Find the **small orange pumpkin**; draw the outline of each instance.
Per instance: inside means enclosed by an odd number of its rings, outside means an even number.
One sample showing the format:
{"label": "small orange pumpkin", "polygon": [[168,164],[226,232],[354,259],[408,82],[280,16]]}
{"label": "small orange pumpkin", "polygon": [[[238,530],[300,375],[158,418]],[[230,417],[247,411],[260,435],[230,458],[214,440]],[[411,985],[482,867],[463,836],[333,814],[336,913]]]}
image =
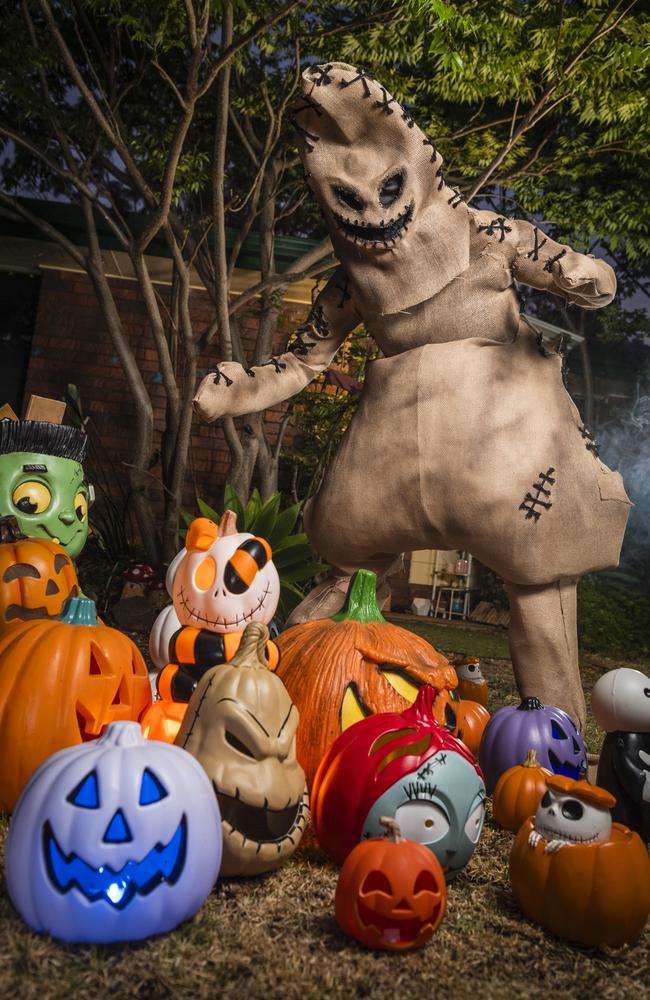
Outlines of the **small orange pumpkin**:
{"label": "small orange pumpkin", "polygon": [[43,619],[6,625],[0,634],[0,808],[11,811],[23,787],[39,765],[55,751],[98,737],[109,723],[121,720],[138,720],[151,701],[151,690],[146,666],[140,652],[129,638],[116,630],[97,622],[95,606],[91,600],[74,598],[69,600],[61,619]]}
{"label": "small orange pumpkin", "polygon": [[457,682],[455,671],[444,657],[422,638],[385,620],[377,607],[375,573],[360,569],[352,578],[344,609],[333,618],[306,622],[292,627],[279,635],[276,641],[280,652],[280,661],[276,668],[300,714],[301,720],[297,740],[297,757],[305,772],[309,789],[322,758],[337,736],[355,722],[367,716],[382,712],[403,712],[415,699],[421,686],[428,684],[439,690],[455,686]]}
{"label": "small orange pumpkin", "polygon": [[546,778],[553,776],[551,772],[540,765],[536,751],[531,749],[523,763],[510,768],[500,776],[494,791],[492,808],[494,820],[502,827],[513,832],[517,832],[526,819],[535,813],[546,790]]}
{"label": "small orange pumpkin", "polygon": [[67,598],[78,596],[79,588],[77,576],[71,559],[60,545],[47,539],[29,538],[21,531],[17,519],[13,516],[0,517],[0,624],[9,622],[51,617],[59,615]]}
{"label": "small orange pumpkin", "polygon": [[402,838],[398,824],[395,820],[382,817],[380,821],[389,831],[389,837],[374,837],[357,844],[346,859],[341,870],[335,896],[335,916],[343,931],[373,949],[401,951],[421,946],[431,938],[444,918],[447,898],[445,878],[440,864],[434,854],[421,844]]}
{"label": "small orange pumpkin", "polygon": [[[646,847],[637,834],[620,824],[614,822],[606,839],[591,843],[571,843],[558,850],[537,835],[534,845],[529,841],[534,824],[532,815],[524,822],[515,839],[510,858],[509,873],[511,885],[516,902],[527,917],[558,936],[588,946],[617,946],[634,941],[642,931],[650,913],[650,861]],[[610,809],[615,800],[604,789],[561,776],[553,776],[548,779],[548,787],[600,809]]]}
{"label": "small orange pumpkin", "polygon": [[477,757],[482,737],[490,718],[489,711],[476,701],[462,699],[453,705],[457,720],[454,733],[468,748]]}

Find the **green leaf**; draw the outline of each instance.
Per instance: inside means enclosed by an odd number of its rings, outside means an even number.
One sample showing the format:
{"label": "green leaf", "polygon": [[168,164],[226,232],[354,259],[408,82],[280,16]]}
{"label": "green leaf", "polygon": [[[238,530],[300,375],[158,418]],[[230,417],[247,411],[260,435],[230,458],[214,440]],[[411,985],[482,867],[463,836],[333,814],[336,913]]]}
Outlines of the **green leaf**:
{"label": "green leaf", "polygon": [[302,544],[294,546],[288,547],[281,552],[273,551],[273,561],[276,567],[283,578],[282,570],[297,566],[301,563],[306,564],[314,559],[314,553],[310,544]]}
{"label": "green leaf", "polygon": [[237,527],[239,531],[244,531],[244,508],[237,494],[234,489],[230,484],[226,484],[224,491],[224,510],[229,509],[235,512],[237,516]]}
{"label": "green leaf", "polygon": [[281,500],[280,492],[275,492],[269,499],[259,512],[253,521],[250,529],[255,535],[268,540],[276,520]]}
{"label": "green leaf", "polygon": [[278,550],[281,544],[290,537],[304,503],[302,501],[295,504],[278,514],[276,521],[268,535],[267,540],[274,551]]}
{"label": "green leaf", "polygon": [[254,488],[244,510],[244,531],[253,532],[252,525],[259,514],[262,507],[261,497],[257,488]]}
{"label": "green leaf", "polygon": [[[193,520],[194,520],[194,516],[189,513],[183,509],[181,509],[180,512],[181,517],[186,527],[189,527]],[[200,501],[197,502],[200,504]]]}
{"label": "green leaf", "polygon": [[305,581],[325,571],[328,567],[325,563],[310,562],[294,570],[288,570],[282,574],[282,583],[293,583]]}
{"label": "green leaf", "polygon": [[201,515],[217,523],[218,524],[220,520],[220,516],[213,508],[200,498],[197,498],[197,505]]}

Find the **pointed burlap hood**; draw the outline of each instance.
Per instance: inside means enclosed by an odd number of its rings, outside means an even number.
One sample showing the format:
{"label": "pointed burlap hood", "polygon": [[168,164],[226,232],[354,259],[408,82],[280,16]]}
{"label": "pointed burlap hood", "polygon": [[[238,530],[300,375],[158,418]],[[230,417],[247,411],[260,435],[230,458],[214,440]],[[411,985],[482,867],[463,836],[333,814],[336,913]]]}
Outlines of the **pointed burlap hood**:
{"label": "pointed burlap hood", "polygon": [[358,306],[365,313],[393,313],[430,298],[469,266],[469,218],[460,196],[445,184],[442,172],[442,158],[431,141],[390,94],[370,74],[344,63],[329,63],[309,67],[302,76],[302,99],[294,110],[306,178],[324,212],[337,256],[352,281]]}

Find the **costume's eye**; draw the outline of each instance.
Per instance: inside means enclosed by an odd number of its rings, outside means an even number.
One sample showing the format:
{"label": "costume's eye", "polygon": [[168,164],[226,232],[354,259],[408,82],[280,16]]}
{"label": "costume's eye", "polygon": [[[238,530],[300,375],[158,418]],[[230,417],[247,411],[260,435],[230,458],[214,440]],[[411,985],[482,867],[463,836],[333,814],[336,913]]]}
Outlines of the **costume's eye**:
{"label": "costume's eye", "polygon": [[398,807],[395,813],[395,817],[405,838],[424,844],[433,843],[443,838],[448,832],[450,828],[450,822],[443,809],[433,802],[421,800],[414,800]]}
{"label": "costume's eye", "polygon": [[248,757],[253,759],[257,759],[255,753],[251,750],[249,746],[228,730],[225,730],[225,738],[227,743],[239,752]]}
{"label": "costume's eye", "polygon": [[145,768],[142,779],[139,797],[139,805],[144,806],[152,804],[161,800],[167,796],[168,792],[157,777],[149,768]]}
{"label": "costume's eye", "polygon": [[50,505],[52,498],[51,492],[46,485],[38,481],[27,481],[20,484],[14,491],[12,498],[13,505],[24,514],[33,515],[40,514],[47,510]]}
{"label": "costume's eye", "polygon": [[67,797],[67,801],[71,804],[81,808],[92,809],[99,808],[100,804],[97,777],[96,772],[92,771],[85,776]]}
{"label": "costume's eye", "polygon": [[552,803],[552,798],[551,793],[547,791],[542,798],[540,805],[544,808],[548,808]]}
{"label": "costume's eye", "polygon": [[80,522],[86,522],[88,515],[88,501],[86,495],[79,491],[74,498],[74,507],[76,516]]}
{"label": "costume's eye", "polygon": [[562,804],[562,815],[566,818],[575,821],[581,819],[584,813],[584,809],[581,803],[577,800],[569,799]]}
{"label": "costume's eye", "polygon": [[355,212],[362,212],[365,207],[363,200],[354,192],[352,190],[338,186],[333,186],[333,190],[337,198]]}
{"label": "costume's eye", "polygon": [[483,826],[485,814],[485,806],[484,802],[480,802],[471,812],[465,824],[465,834],[473,844],[478,843]]}
{"label": "costume's eye", "polygon": [[401,194],[403,187],[403,175],[399,172],[387,178],[383,183],[379,192],[379,202],[382,207],[387,208],[393,204]]}
{"label": "costume's eye", "polygon": [[227,563],[224,573],[224,583],[230,593],[237,594],[243,594],[251,585],[258,571],[262,569],[271,558],[272,553],[269,545],[264,539],[256,538],[250,538],[239,546]]}

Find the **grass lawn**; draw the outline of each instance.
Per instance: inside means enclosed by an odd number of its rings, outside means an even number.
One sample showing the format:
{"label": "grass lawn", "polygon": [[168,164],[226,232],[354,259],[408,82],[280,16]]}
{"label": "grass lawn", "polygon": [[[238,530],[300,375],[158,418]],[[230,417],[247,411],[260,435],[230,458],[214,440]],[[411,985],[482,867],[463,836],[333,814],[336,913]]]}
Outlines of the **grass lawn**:
{"label": "grass lawn", "polygon": [[[3,888],[0,900],[0,985],[4,994],[26,1000],[75,997],[194,998],[235,997],[247,1000],[344,998],[408,996],[412,1000],[518,997],[625,1000],[642,996],[650,981],[650,931],[634,946],[616,950],[585,950],[557,940],[522,918],[514,904],[506,875],[512,835],[499,831],[489,817],[480,843],[470,866],[449,887],[448,914],[439,932],[423,950],[402,955],[373,953],[342,935],[333,918],[333,898],[338,872],[314,846],[305,846],[280,872],[251,880],[221,880],[198,915],[171,934],[139,944],[104,947],[71,947],[32,934],[16,915]],[[400,623],[423,634],[444,652],[480,655],[490,684],[490,711],[517,700],[502,633],[432,625],[399,618]],[[600,674],[620,663],[584,656],[583,673],[587,692]],[[592,724],[586,733],[590,751],[598,750],[599,736]],[[0,833],[4,842],[7,824],[4,818]],[[650,663],[637,664],[648,672]]]}

